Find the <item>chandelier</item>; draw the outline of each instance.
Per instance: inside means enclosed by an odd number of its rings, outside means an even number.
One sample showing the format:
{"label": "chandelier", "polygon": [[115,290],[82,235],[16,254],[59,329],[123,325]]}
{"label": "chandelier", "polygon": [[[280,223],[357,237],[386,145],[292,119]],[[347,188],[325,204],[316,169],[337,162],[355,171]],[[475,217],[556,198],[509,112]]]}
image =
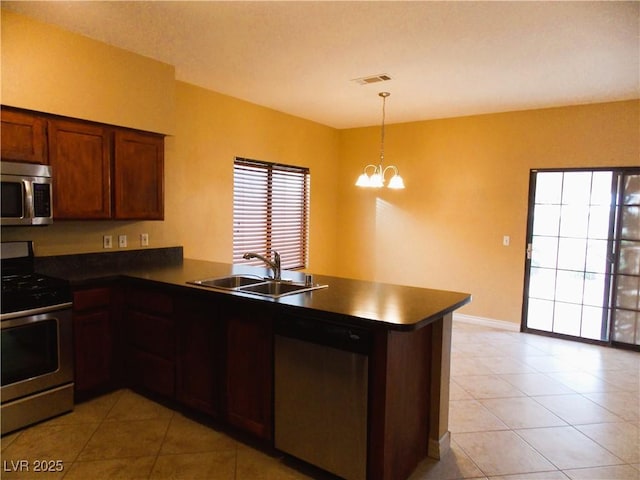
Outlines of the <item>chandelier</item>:
{"label": "chandelier", "polygon": [[390,96],[390,92],[380,92],[378,95],[383,99],[382,110],[381,143],[380,150],[380,159],[378,165],[369,164],[364,167],[363,172],[357,179],[356,186],[370,188],[380,188],[384,186],[385,182],[385,176],[390,169],[393,173],[386,188],[395,189],[404,189],[405,187],[403,179],[399,174],[398,168],[392,165],[383,167],[384,159],[385,122],[385,113],[386,99]]}

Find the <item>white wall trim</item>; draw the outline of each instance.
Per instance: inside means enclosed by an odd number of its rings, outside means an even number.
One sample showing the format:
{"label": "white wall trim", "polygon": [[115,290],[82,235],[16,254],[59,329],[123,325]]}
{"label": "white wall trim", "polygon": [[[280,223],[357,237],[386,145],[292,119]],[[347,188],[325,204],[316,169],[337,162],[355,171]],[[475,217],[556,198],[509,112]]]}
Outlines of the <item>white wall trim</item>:
{"label": "white wall trim", "polygon": [[488,318],[456,313],[453,313],[453,321],[455,321],[485,326],[493,328],[518,332],[520,331],[520,325],[515,323],[501,320],[497,320]]}

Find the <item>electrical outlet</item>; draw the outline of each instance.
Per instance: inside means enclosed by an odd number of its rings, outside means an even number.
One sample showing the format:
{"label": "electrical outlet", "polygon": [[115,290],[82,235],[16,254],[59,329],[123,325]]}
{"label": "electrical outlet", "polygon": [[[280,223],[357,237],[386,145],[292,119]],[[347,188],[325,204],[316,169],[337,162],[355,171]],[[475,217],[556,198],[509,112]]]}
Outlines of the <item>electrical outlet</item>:
{"label": "electrical outlet", "polygon": [[127,246],[127,236],[125,235],[119,235],[118,238],[118,243],[119,248],[126,248]]}
{"label": "electrical outlet", "polygon": [[113,245],[112,242],[112,235],[104,235],[103,238],[103,248],[106,249],[111,249]]}
{"label": "electrical outlet", "polygon": [[143,247],[149,246],[149,237],[148,233],[143,233],[141,234],[140,235],[140,245]]}

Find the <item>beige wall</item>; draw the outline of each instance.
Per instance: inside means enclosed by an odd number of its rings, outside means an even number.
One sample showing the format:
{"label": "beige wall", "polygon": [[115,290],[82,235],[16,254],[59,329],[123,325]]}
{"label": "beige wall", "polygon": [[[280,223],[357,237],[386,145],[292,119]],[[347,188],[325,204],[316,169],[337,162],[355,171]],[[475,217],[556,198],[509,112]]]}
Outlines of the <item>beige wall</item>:
{"label": "beige wall", "polygon": [[[165,141],[165,222],[57,222],[50,227],[2,228],[2,240],[34,239],[38,255],[102,251],[102,234],[128,234],[130,248],[137,248],[139,233],[149,233],[152,246],[184,245],[185,257],[230,262],[232,241],[232,168],[234,156],[307,166],[312,170],[311,205],[310,272],[469,292],[475,299],[461,313],[519,323],[522,297],[528,182],[530,168],[640,165],[640,102],[632,101],[389,125],[386,137],[386,160],[399,167],[407,185],[406,191],[365,191],[353,186],[364,164],[378,161],[379,127],[336,130],[174,80],[172,67],[2,11],[2,102],[12,105],[171,134]],[[98,81],[89,72],[94,68],[109,70]],[[150,72],[163,78],[158,85],[149,88]],[[511,246],[502,246],[503,235],[511,236]],[[53,71],[52,78],[34,78]],[[35,38],[33,48],[27,39]]]}
{"label": "beige wall", "polygon": [[[357,189],[353,184],[363,165],[376,159],[378,154],[379,127],[341,131],[342,178],[340,201],[341,246],[339,259],[340,275],[467,292],[473,294],[473,302],[460,313],[519,323],[521,314],[529,174],[531,168],[618,166],[640,165],[640,102],[631,101],[489,115],[391,125],[386,132],[385,162],[400,167],[407,189],[402,191],[372,191]],[[502,246],[503,235],[511,236],[510,247]]]}
{"label": "beige wall", "polygon": [[337,169],[339,133],[334,129],[258,106],[184,83],[177,82],[177,109],[175,142],[177,158],[175,163],[167,167],[167,182],[176,192],[166,203],[167,222],[178,234],[187,257],[228,262],[232,261],[233,179],[233,161],[236,156],[293,165],[310,167],[311,175],[311,202],[309,271],[328,273],[334,271],[336,254],[335,236],[338,225],[335,221],[338,207],[337,188],[333,173]]}
{"label": "beige wall", "polygon": [[2,9],[1,48],[2,68],[1,103],[39,111],[162,133],[172,133],[174,126],[174,67],[61,29]]}

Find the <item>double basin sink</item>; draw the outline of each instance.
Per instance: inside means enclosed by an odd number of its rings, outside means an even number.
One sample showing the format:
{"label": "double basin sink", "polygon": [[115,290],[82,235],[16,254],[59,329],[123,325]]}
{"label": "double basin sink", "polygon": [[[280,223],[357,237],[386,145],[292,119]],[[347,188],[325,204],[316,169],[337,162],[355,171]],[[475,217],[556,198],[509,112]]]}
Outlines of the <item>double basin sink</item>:
{"label": "double basin sink", "polygon": [[235,291],[273,298],[278,298],[284,296],[307,292],[318,289],[325,288],[329,285],[320,285],[316,284],[308,285],[285,280],[279,280],[267,279],[255,276],[241,275],[233,275],[229,276],[190,281],[190,284],[226,291]]}

